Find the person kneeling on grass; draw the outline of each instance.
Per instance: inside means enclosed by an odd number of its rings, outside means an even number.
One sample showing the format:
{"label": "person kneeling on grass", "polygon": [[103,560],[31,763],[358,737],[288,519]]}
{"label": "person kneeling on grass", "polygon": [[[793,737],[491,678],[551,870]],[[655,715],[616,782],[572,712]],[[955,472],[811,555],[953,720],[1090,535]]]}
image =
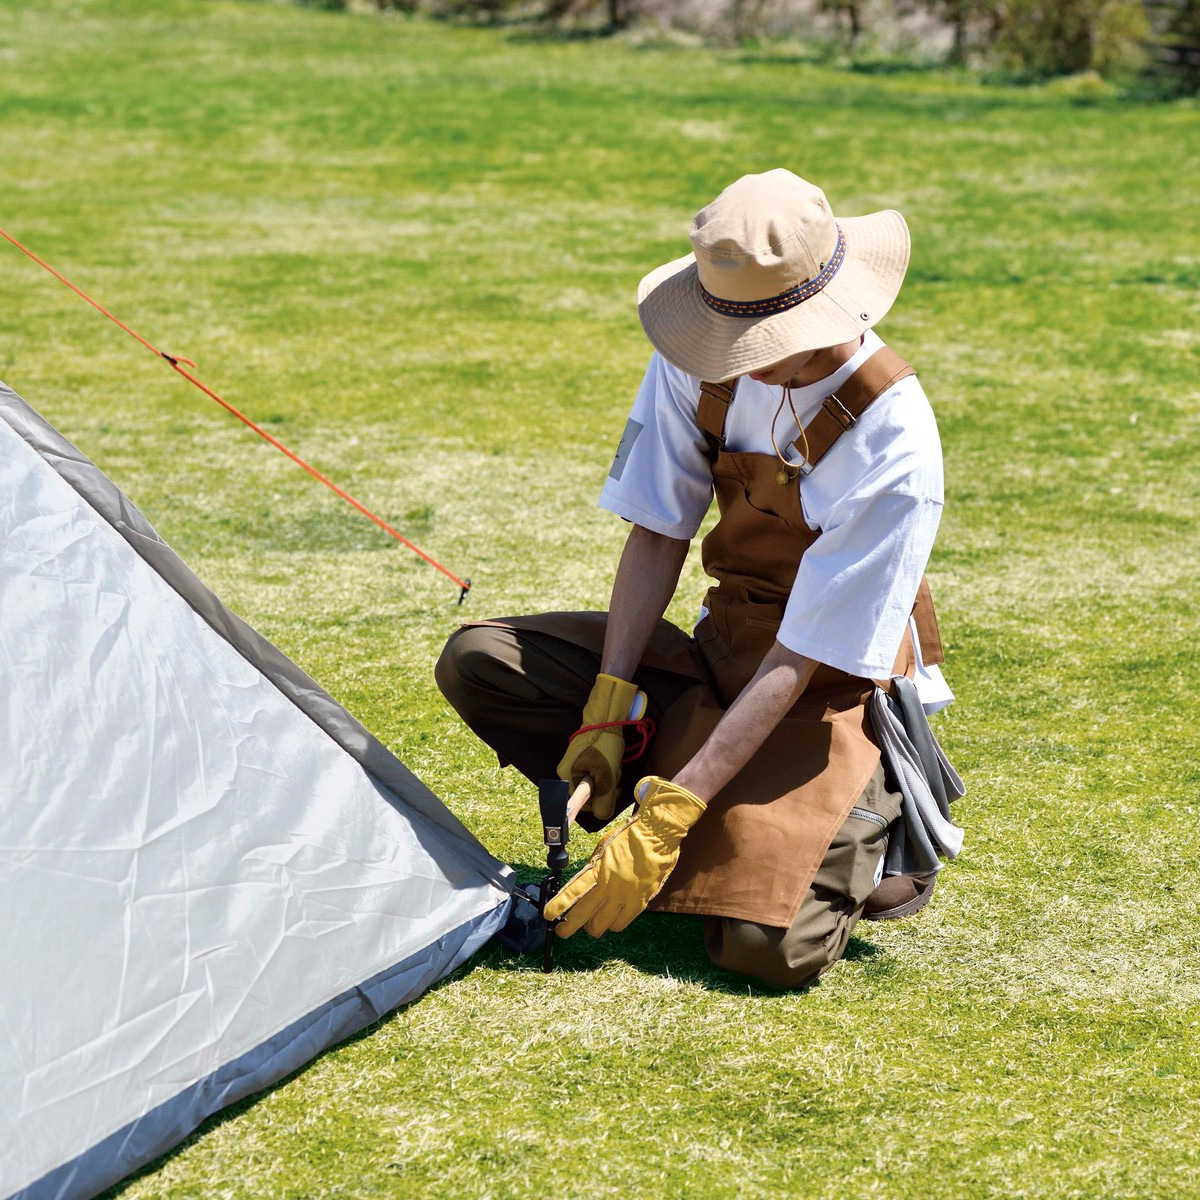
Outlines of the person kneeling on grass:
{"label": "person kneeling on grass", "polygon": [[[533,781],[553,775],[594,784],[579,824],[596,830],[635,802],[635,814],[608,837],[548,908],[561,936],[624,929],[644,908],[705,915],[706,948],[713,963],[781,987],[804,987],[841,957],[858,918],[906,916],[927,902],[933,877],[881,876],[888,831],[900,818],[901,796],[883,766],[866,713],[877,682],[908,675],[929,709],[951,699],[938,669],[942,649],[924,574],[943,504],[942,455],[933,413],[911,368],[872,331],[900,290],[909,258],[908,227],[897,211],[835,219],[823,191],[786,170],[739,178],[696,216],[691,231],[692,254],[653,271],[639,286],[639,311],[653,354],[601,496],[601,506],[632,523],[616,575],[609,613],[553,613],[470,624],[453,634],[436,666],[438,685],[471,729]],[[713,579],[693,638],[661,619],[715,491],[721,519],[703,541],[703,567]],[[644,742],[649,720],[656,725],[640,783],[622,773],[622,762]]]}

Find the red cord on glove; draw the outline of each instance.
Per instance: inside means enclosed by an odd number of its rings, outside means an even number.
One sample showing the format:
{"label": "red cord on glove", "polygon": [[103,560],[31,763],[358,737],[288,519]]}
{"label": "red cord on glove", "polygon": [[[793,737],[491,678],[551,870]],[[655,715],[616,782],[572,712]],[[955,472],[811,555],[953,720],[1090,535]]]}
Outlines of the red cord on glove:
{"label": "red cord on glove", "polygon": [[627,748],[621,764],[632,762],[640,758],[647,752],[650,741],[656,730],[655,722],[650,718],[642,718],[635,720],[626,720],[607,722],[583,726],[571,735],[570,741],[585,733],[606,729],[632,727],[640,736],[640,741]]}

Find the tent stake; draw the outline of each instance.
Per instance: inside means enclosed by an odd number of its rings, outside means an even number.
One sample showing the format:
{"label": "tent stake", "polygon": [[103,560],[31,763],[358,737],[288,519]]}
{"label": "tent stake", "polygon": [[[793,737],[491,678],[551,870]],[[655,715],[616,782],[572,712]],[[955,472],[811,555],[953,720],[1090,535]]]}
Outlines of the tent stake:
{"label": "tent stake", "polygon": [[569,827],[592,794],[592,780],[586,777],[571,793],[567,781],[556,779],[542,779],[539,783],[539,806],[543,829],[543,839],[547,849],[547,874],[540,888],[541,917],[544,924],[543,973],[552,971],[556,921],[546,920],[545,908],[560,890],[563,872],[570,859],[566,847],[569,837]]}

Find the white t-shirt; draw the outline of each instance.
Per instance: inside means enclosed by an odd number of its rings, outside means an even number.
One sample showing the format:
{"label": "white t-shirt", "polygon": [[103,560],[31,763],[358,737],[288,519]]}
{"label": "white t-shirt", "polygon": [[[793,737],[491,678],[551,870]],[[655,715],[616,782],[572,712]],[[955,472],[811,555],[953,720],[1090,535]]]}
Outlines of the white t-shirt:
{"label": "white t-shirt", "polygon": [[[809,476],[797,478],[805,522],[822,533],[804,554],[777,636],[791,650],[860,677],[886,677],[891,671],[938,526],[943,502],[942,456],[935,418],[916,376],[908,376],[873,401],[852,429],[841,436]],[[650,361],[599,504],[618,516],[667,536],[689,541],[696,534],[714,496],[707,444],[696,422],[701,380],[676,368],[656,353]],[[725,429],[727,449],[772,454],[771,429],[782,389],[741,378]],[[854,357],[826,379],[791,392],[799,420],[807,426],[822,404],[883,342],[869,330]],[[800,431],[786,404],[775,425],[775,440],[785,452]],[[922,667],[918,680],[923,700],[932,700],[934,691],[948,692],[936,667]]]}

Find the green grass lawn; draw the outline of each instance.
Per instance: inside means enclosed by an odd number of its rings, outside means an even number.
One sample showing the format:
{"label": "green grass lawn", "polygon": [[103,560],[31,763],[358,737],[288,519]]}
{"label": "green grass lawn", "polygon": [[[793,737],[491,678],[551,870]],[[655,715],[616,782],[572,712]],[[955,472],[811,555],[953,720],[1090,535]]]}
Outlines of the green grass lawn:
{"label": "green grass lawn", "polygon": [[[566,41],[232,0],[0,0],[0,222],[165,349],[197,359],[201,376],[474,584],[467,616],[603,605],[625,528],[594,505],[648,351],[632,300],[641,273],[684,250],[691,213],[740,173],[783,164],[822,184],[840,212],[900,207],[914,231],[910,281],[880,333],[916,365],[939,416],[947,459],[947,510],[931,570],[959,702],[938,720],[938,732],[971,791],[957,809],[968,843],[920,920],[862,929],[845,960],[807,994],[775,995],[708,967],[697,920],[648,915],[624,934],[563,945],[554,976],[490,949],[419,1002],[218,1120],[118,1192],[124,1197],[914,1197],[1200,1197],[1200,978],[1197,891],[1197,416],[1200,411],[1200,116],[1196,105],[1078,104],[1052,90],[1003,90],[929,74],[853,75],[795,61],[594,40]],[[461,615],[453,585],[383,536],[10,248],[0,243],[0,375],[112,475],[202,577],[387,742],[500,857],[532,869],[543,859],[530,784],[499,771],[435,691],[431,665]],[[690,622],[703,584],[694,554],[670,616]]]}

